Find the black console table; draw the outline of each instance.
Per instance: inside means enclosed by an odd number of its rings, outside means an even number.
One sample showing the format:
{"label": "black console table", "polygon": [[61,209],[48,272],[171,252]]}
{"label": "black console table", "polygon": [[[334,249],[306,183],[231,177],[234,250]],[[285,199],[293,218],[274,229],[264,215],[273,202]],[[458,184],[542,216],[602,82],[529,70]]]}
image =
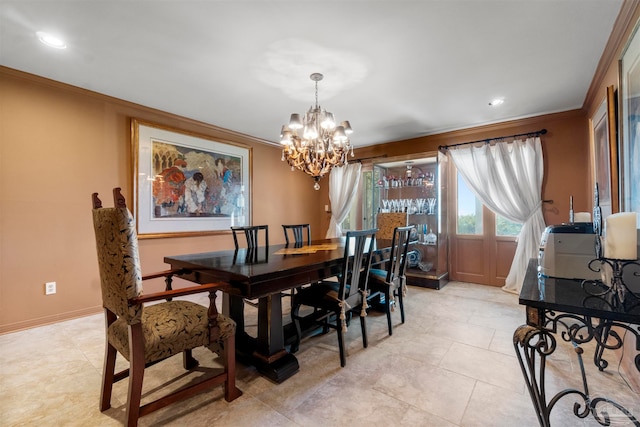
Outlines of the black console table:
{"label": "black console table", "polygon": [[[624,329],[630,343],[635,341],[636,355],[634,361],[636,368],[640,374],[640,302],[636,299],[630,299],[623,304],[617,303],[606,297],[595,296],[597,289],[589,289],[588,286],[602,286],[601,282],[583,284],[580,280],[547,278],[537,275],[537,260],[531,259],[518,301],[526,307],[526,325],[521,326],[515,331],[513,339],[515,349],[540,425],[544,427],[550,427],[550,414],[556,403],[563,397],[572,396],[575,400],[573,411],[577,418],[585,418],[590,415],[601,425],[614,425],[607,409],[616,411],[615,416],[624,418],[627,424],[639,427],[638,414],[632,414],[630,410],[617,403],[602,397],[595,398],[590,396],[582,358],[583,349],[579,345],[595,340],[596,348],[593,359],[599,370],[604,370],[608,365],[604,350],[614,350],[623,347],[623,337],[617,332]],[[556,336],[559,331],[562,339],[574,345],[582,375],[583,390],[565,389],[548,400],[546,395],[545,380],[546,359],[556,350]]]}

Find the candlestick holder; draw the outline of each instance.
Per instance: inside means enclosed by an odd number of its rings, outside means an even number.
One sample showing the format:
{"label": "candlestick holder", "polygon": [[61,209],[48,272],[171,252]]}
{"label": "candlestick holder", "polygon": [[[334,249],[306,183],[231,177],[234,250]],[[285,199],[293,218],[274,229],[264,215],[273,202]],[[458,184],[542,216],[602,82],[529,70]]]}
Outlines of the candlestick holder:
{"label": "candlestick holder", "polygon": [[591,271],[605,273],[604,266],[607,265],[611,268],[611,278],[604,274],[604,280],[583,280],[582,286],[586,293],[590,295],[607,299],[615,307],[623,306],[628,300],[633,300],[632,305],[636,305],[640,300],[640,295],[632,291],[625,282],[623,277],[625,268],[631,266],[638,267],[638,271],[632,273],[633,276],[640,276],[640,263],[636,260],[613,259],[601,257],[591,260],[588,266]]}

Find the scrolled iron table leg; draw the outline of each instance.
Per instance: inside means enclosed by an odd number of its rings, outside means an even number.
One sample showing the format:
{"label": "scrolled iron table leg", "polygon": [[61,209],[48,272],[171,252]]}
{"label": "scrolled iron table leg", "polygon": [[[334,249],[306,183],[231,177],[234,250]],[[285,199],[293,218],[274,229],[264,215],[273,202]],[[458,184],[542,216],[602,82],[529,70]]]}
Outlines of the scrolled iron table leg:
{"label": "scrolled iron table leg", "polygon": [[[522,325],[514,331],[513,342],[516,353],[538,420],[541,427],[550,427],[549,417],[550,409],[547,405],[545,386],[545,380],[546,358],[555,351],[556,345],[556,340],[554,336],[544,330],[527,325]],[[540,358],[539,365],[536,365],[536,356]]]}
{"label": "scrolled iron table leg", "polygon": [[586,418],[590,413],[600,425],[607,426],[612,425],[610,416],[606,409],[598,410],[599,404],[615,408],[627,417],[635,427],[640,427],[640,422],[626,408],[615,402],[605,398],[594,398],[590,397],[582,356],[583,350],[576,342],[572,341],[580,366],[584,391],[573,389],[566,389],[558,393],[547,402],[545,382],[545,375],[547,358],[556,350],[557,344],[556,339],[550,331],[542,327],[536,327],[528,325],[522,325],[514,331],[513,341],[514,347],[539,423],[541,427],[550,427],[550,414],[556,404],[559,400],[568,395],[574,395],[577,399],[573,407],[573,414],[579,418]]}

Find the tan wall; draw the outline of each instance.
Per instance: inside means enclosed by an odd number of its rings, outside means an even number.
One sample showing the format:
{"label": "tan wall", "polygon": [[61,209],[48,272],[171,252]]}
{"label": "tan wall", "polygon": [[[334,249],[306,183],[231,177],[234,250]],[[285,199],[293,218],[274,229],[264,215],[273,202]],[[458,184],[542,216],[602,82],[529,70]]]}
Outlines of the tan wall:
{"label": "tan wall", "polygon": [[[132,207],[130,139],[130,117],[137,118],[248,145],[253,148],[253,223],[270,225],[270,240],[275,243],[284,241],[280,224],[310,222],[314,238],[324,237],[326,231],[324,205],[329,203],[326,178],[321,181],[323,189],[319,193],[312,189],[313,180],[300,172],[292,172],[281,160],[281,150],[252,138],[186,119],[0,67],[0,333],[100,311],[101,302],[98,273],[91,216],[91,192],[99,192],[106,206],[112,205],[111,188],[119,186]],[[162,259],[166,255],[230,248],[233,244],[229,234],[197,237],[140,240],[140,250],[143,273],[167,269]],[[56,281],[58,289],[56,295],[44,296],[44,283],[48,281]]]}

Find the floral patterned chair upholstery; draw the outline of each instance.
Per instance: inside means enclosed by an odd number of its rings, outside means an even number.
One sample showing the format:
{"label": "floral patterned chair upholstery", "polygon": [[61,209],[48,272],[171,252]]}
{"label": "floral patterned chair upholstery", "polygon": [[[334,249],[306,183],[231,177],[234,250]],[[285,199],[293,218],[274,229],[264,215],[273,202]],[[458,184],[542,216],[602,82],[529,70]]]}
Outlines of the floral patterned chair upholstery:
{"label": "floral patterned chair upholstery", "polygon": [[[126,416],[129,427],[137,425],[138,418],[149,413],[215,385],[223,384],[225,400],[232,401],[242,394],[235,384],[235,323],[230,319],[218,313],[215,305],[216,291],[223,289],[228,285],[215,283],[171,290],[171,280],[179,271],[167,271],[147,276],[141,275],[135,222],[125,203],[124,197],[120,193],[120,187],[113,190],[115,208],[103,208],[97,193],[93,194],[93,218],[99,266],[103,304],[106,321],[106,348],[100,406],[101,412],[110,408],[113,383],[129,376]],[[146,405],[140,406],[144,371],[146,367],[183,352],[185,369],[193,369],[199,364],[192,356],[191,349],[204,345],[219,355],[224,363],[224,369],[222,373],[176,391]],[[169,290],[143,295],[142,280],[165,277]],[[210,308],[188,301],[174,300],[171,298],[209,291]],[[115,374],[116,351],[120,353],[129,362],[130,368]],[[167,300],[147,307],[142,304],[160,300]]]}

